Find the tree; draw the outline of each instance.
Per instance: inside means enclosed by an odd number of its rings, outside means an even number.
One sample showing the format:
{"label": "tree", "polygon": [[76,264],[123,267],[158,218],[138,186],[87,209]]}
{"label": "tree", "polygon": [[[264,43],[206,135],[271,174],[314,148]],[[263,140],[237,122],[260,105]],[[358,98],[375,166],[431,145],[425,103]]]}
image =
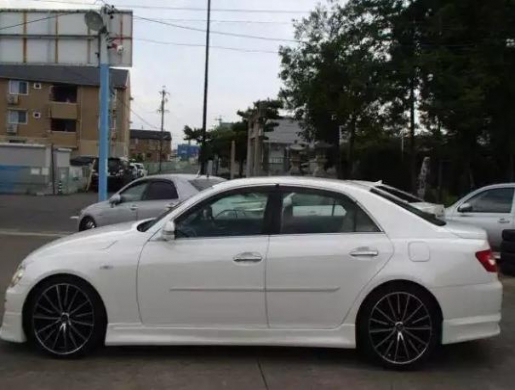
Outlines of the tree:
{"label": "tree", "polygon": [[330,8],[320,6],[307,17],[295,25],[295,37],[303,43],[293,47],[282,47],[280,53],[282,62],[281,79],[285,82],[279,96],[286,102],[286,106],[293,111],[296,118],[301,121],[304,129],[303,136],[307,141],[325,141],[332,145],[338,177],[343,177],[340,150],[340,139],[342,134],[348,139],[346,176],[350,178],[353,174],[354,152],[356,136],[371,131],[376,131],[380,123],[380,90],[382,86],[380,71],[384,56],[376,50],[375,42],[368,38],[369,31],[358,23],[359,15],[356,9],[333,4]]}

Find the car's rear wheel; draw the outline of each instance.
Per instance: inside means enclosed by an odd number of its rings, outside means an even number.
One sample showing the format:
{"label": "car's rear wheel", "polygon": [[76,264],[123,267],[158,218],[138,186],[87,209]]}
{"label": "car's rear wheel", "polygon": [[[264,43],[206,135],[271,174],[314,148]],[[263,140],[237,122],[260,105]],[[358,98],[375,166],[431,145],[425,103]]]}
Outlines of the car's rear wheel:
{"label": "car's rear wheel", "polygon": [[102,343],[105,334],[106,316],[102,302],[93,288],[81,279],[65,276],[60,276],[43,281],[31,294],[25,308],[24,317],[24,326],[28,339],[41,350],[55,357],[64,358],[79,357]]}
{"label": "car's rear wheel", "polygon": [[80,224],[80,228],[79,230],[81,231],[93,229],[97,227],[97,225],[94,219],[89,217],[85,217],[81,222]]}
{"label": "car's rear wheel", "polygon": [[414,368],[424,362],[432,354],[439,343],[441,331],[441,320],[438,308],[433,298],[424,290],[413,285],[405,284],[393,284],[375,291],[367,298],[360,313],[357,326],[358,346],[367,356],[389,368],[404,369]]}

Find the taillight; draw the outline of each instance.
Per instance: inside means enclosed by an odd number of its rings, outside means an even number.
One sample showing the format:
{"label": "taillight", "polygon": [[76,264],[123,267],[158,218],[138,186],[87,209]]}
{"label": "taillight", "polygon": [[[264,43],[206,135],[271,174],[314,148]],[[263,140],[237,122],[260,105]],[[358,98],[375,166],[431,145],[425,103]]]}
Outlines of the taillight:
{"label": "taillight", "polygon": [[490,249],[488,250],[480,251],[476,253],[476,257],[488,273],[489,272],[497,272],[497,267],[495,258],[492,251]]}

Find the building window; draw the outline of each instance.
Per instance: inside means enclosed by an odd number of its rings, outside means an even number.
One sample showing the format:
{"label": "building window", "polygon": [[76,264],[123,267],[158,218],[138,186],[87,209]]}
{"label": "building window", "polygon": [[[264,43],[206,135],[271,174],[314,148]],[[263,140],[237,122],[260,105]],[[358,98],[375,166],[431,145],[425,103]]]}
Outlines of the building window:
{"label": "building window", "polygon": [[152,158],[152,153],[146,153],[146,157],[148,158]]}
{"label": "building window", "polygon": [[76,132],[76,121],[74,120],[62,119],[51,119],[51,130],[55,132]]}
{"label": "building window", "polygon": [[27,111],[17,110],[8,110],[8,120],[9,124],[27,124],[28,118],[28,116]]}
{"label": "building window", "polygon": [[52,86],[51,93],[51,100],[55,102],[72,103],[77,103],[77,86],[73,85],[61,84],[57,84]]}
{"label": "building window", "polygon": [[25,81],[11,80],[9,82],[9,93],[15,95],[28,95],[28,82]]}

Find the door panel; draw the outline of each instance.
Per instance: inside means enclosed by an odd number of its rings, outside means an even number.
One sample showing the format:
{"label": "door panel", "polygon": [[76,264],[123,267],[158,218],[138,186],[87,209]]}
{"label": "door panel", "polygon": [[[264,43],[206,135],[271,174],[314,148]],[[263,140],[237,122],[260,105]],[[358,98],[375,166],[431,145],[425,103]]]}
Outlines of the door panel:
{"label": "door panel", "polygon": [[336,328],[342,323],[348,311],[361,290],[370,279],[386,264],[393,252],[392,244],[384,233],[352,233],[348,234],[318,234],[271,236],[267,259],[267,270],[266,294],[269,324],[271,328],[323,329]]}
{"label": "door panel", "polygon": [[122,203],[114,206],[110,208],[106,208],[106,210],[102,212],[102,220],[105,221],[105,224],[113,224],[126,222],[133,221],[137,221],[137,208],[135,208],[133,203]]}
{"label": "door panel", "polygon": [[266,327],[266,317],[264,287],[265,260],[269,241],[267,236],[250,237],[178,239],[174,241],[150,241],[145,247],[142,253],[138,273],[138,292],[141,315],[144,325],[164,325],[176,327]]}
{"label": "door panel", "polygon": [[453,219],[459,222],[465,223],[477,226],[486,230],[491,247],[495,251],[499,250],[502,239],[502,231],[506,229],[511,229],[515,226],[512,207],[513,209],[514,188],[494,188],[482,191],[464,200],[461,204],[468,203],[473,210],[465,212],[459,212],[459,205],[455,212]]}
{"label": "door panel", "polygon": [[265,266],[269,240],[267,233],[270,211],[268,204],[270,187],[227,191],[216,195],[194,206],[175,219],[175,240],[167,241],[156,239],[149,242],[142,251],[138,273],[138,297],[141,316],[145,325],[154,326],[224,328],[267,328],[265,296]]}

